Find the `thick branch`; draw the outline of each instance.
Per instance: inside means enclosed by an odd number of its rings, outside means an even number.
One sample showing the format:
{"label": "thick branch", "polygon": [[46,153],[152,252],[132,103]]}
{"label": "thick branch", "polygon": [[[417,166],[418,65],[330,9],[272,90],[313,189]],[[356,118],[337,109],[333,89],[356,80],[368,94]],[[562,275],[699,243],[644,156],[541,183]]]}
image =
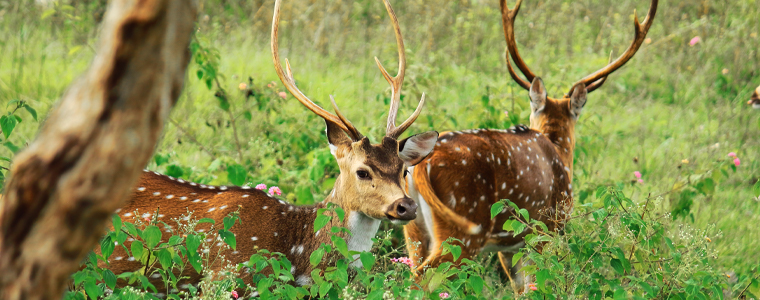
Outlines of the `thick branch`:
{"label": "thick branch", "polygon": [[77,270],[81,261],[101,237],[113,211],[122,206],[129,192],[152,153],[169,112],[180,94],[190,56],[188,47],[196,14],[197,3],[193,0],[113,0],[110,5],[104,22],[99,50],[88,71],[71,86],[47,120],[35,141],[14,159],[5,196],[0,203],[0,271],[0,298],[5,299],[57,299],[61,297],[72,272]]}

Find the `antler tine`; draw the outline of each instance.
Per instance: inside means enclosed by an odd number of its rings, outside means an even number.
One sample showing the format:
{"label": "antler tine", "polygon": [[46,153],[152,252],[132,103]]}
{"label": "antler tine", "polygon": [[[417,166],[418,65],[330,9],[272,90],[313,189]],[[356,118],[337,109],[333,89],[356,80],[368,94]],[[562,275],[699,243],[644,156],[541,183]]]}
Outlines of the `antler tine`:
{"label": "antler tine", "polygon": [[512,68],[509,62],[509,58],[507,58],[508,65],[508,69],[510,69],[510,74],[514,80],[518,81],[518,84],[527,90],[530,90],[530,83],[536,76],[522,59],[517,48],[517,46],[514,34],[514,24],[517,13],[518,14],[522,0],[517,0],[517,2],[514,9],[509,9],[505,0],[500,0],[500,9],[501,7],[503,29],[507,45],[508,52],[514,61],[517,67],[527,79],[527,82],[519,78]]}
{"label": "antler tine", "polygon": [[420,114],[425,102],[425,93],[423,93],[420,101],[417,107],[411,116],[405,121],[400,125],[394,129],[391,133],[387,133],[387,136],[397,139],[400,135],[410,127]]}
{"label": "antler tine", "polygon": [[[391,86],[392,90],[391,100],[386,130],[386,136],[392,137],[396,138],[402,134],[405,129],[413,122],[413,118],[411,117],[402,124],[406,124],[406,128],[396,127],[395,123],[396,123],[397,114],[400,104],[401,88],[404,80],[406,60],[405,59],[405,51],[404,44],[398,19],[389,1],[387,0],[383,0],[385,6],[392,23],[397,44],[399,59],[398,73],[395,77],[391,77],[377,57],[374,58],[382,74]],[[421,108],[421,103],[417,106]]]}
{"label": "antler tine", "polygon": [[[642,44],[651,26],[657,10],[658,0],[652,0],[649,10],[646,17],[643,22],[639,23],[635,9],[634,12],[634,25],[635,35],[631,44],[624,53],[613,62],[601,69],[581,79],[578,83],[582,82],[589,86],[596,82],[600,79],[607,76],[627,63],[636,53]],[[588,88],[586,92],[590,92]]]}
{"label": "antler tine", "polygon": [[[586,92],[588,93],[592,92],[603,85],[608,77],[609,76],[605,76],[594,82],[586,86]],[[614,52],[610,51],[610,55],[608,59],[608,65],[612,61],[613,53]]]}
{"label": "antler tine", "polygon": [[340,111],[332,95],[330,95],[330,99],[334,109],[338,117],[347,127],[349,131],[348,134],[353,136],[351,137],[355,137],[355,140],[360,140],[362,137],[361,133],[356,129],[348,119],[344,117]]}
{"label": "antler tine", "polygon": [[510,60],[509,51],[505,49],[505,56],[507,64],[507,67],[510,75],[515,82],[522,87],[527,90],[530,90],[530,83],[519,77],[519,76],[515,71],[512,66]]}
{"label": "antler tine", "polygon": [[297,88],[290,65],[286,58],[287,73],[283,70],[279,56],[278,45],[279,18],[281,6],[281,0],[276,0],[275,5],[272,25],[271,40],[271,49],[276,72],[278,76],[286,88],[296,99],[310,110],[321,117],[335,124],[351,136],[354,141],[360,140],[361,136],[356,128],[349,122],[343,118],[336,116],[317,105],[306,96]]}

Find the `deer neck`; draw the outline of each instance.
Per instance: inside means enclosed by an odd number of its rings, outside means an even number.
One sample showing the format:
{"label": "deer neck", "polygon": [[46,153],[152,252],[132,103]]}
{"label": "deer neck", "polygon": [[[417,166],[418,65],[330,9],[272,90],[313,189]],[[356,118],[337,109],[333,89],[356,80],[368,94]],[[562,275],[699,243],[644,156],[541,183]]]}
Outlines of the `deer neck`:
{"label": "deer neck", "polygon": [[[333,218],[330,225],[334,226],[343,227],[349,230],[350,235],[340,235],[346,240],[349,251],[370,251],[373,243],[372,239],[376,234],[379,229],[381,221],[370,217],[359,211],[352,208],[348,203],[358,203],[362,199],[350,199],[342,193],[335,191],[340,189],[340,179],[338,179],[334,188],[330,195],[323,201],[335,203],[346,212],[343,222],[340,222],[337,217]],[[362,266],[357,254],[351,265],[358,267]]]}
{"label": "deer neck", "polygon": [[562,162],[566,168],[565,170],[569,179],[572,180],[573,161],[575,142],[575,137],[574,133],[575,122],[572,121],[568,122],[556,122],[548,121],[542,123],[537,130],[543,133],[553,144]]}

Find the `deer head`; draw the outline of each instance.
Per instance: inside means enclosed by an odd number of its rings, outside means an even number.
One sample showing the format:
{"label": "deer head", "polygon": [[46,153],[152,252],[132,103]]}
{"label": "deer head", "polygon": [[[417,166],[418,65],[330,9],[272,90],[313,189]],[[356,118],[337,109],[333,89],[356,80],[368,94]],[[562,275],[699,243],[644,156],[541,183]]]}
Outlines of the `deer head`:
{"label": "deer head", "polygon": [[432,131],[412,136],[402,140],[397,139],[418,117],[425,100],[424,93],[414,113],[400,125],[396,127],[396,116],[400,101],[400,90],[404,79],[405,61],[404,46],[397,18],[389,2],[384,0],[385,7],[392,21],[398,47],[399,59],[399,70],[395,78],[389,75],[377,58],[375,59],[383,75],[392,87],[392,95],[385,136],[379,144],[371,144],[368,138],[364,137],[340,111],[331,95],[331,101],[335,111],[335,115],[326,111],[314,103],[298,89],[289,62],[285,60],[287,71],[283,70],[278,53],[278,31],[281,0],[278,0],[275,5],[273,21],[271,46],[275,68],[279,77],[285,86],[298,101],[324,119],[327,125],[327,134],[331,151],[337,160],[340,172],[332,192],[325,201],[337,203],[350,215],[355,212],[375,220],[388,219],[395,223],[405,223],[416,218],[417,204],[407,195],[404,185],[407,167],[416,165],[432,151],[438,136],[437,132]]}
{"label": "deer head", "polygon": [[[505,0],[501,0],[500,4],[505,37],[507,44],[507,51],[506,58],[509,74],[517,84],[529,91],[531,104],[530,126],[534,129],[543,133],[556,145],[564,163],[568,168],[572,169],[572,158],[575,141],[574,135],[576,123],[586,102],[587,95],[603,85],[608,76],[628,62],[638,50],[645,39],[656,13],[658,0],[652,0],[648,13],[643,22],[639,22],[634,10],[634,26],[635,34],[632,43],[622,55],[608,65],[576,82],[567,93],[560,98],[553,98],[547,97],[546,89],[541,79],[534,74],[520,56],[514,34],[514,24],[515,18],[519,11],[522,0],[518,0],[514,9],[509,9]],[[521,78],[514,70],[510,61],[510,57],[526,79]]]}

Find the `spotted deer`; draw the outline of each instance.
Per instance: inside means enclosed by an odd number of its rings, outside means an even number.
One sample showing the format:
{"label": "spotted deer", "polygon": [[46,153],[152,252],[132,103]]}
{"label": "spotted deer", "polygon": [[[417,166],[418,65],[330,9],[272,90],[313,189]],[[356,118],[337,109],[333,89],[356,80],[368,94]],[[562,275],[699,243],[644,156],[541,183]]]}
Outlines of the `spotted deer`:
{"label": "spotted deer", "polygon": [[[542,80],[531,72],[519,55],[514,35],[514,21],[522,1],[518,0],[514,9],[509,9],[505,0],[501,0],[503,28],[507,44],[507,62],[510,75],[520,86],[529,91],[531,111],[530,127],[518,126],[508,129],[479,129],[443,132],[435,146],[433,153],[416,167],[409,167],[413,176],[407,179],[412,197],[418,202],[421,216],[404,227],[408,252],[413,260],[420,263],[416,270],[418,275],[428,267],[434,267],[443,262],[454,260],[450,254],[442,256],[441,244],[451,236],[461,240],[462,253],[460,258],[468,258],[481,252],[498,252],[502,266],[508,275],[512,275],[506,261],[524,245],[523,238],[527,232],[516,236],[502,229],[502,225],[512,214],[502,213],[492,220],[490,214],[490,207],[501,199],[508,199],[529,211],[531,218],[542,220],[552,231],[560,229],[564,219],[572,209],[572,177],[575,125],[589,93],[600,87],[611,73],[624,65],[638,50],[650,27],[656,11],[658,0],[653,0],[644,23],[635,22],[635,38],[623,55],[605,67],[575,83],[567,95],[557,99],[549,98]],[[526,78],[522,79],[515,72],[510,62],[510,56]]]}
{"label": "spotted deer", "polygon": [[750,99],[747,103],[747,104],[752,106],[752,108],[756,109],[760,109],[760,86],[758,86],[754,91]]}
{"label": "spotted deer", "polygon": [[[333,98],[334,115],[313,102],[297,88],[289,62],[285,61],[287,68],[283,70],[278,51],[278,30],[281,0],[275,3],[271,37],[271,48],[275,69],[282,83],[299,102],[324,119],[330,149],[337,161],[340,170],[331,193],[321,202],[310,206],[292,205],[263,191],[246,187],[203,185],[147,171],[141,177],[127,205],[117,211],[118,215],[125,219],[140,217],[154,219],[171,224],[173,219],[179,218],[188,211],[193,211],[196,218],[211,218],[218,224],[231,212],[238,210],[242,223],[231,228],[237,239],[236,250],[226,254],[225,259],[233,264],[245,262],[259,249],[283,253],[292,263],[292,271],[297,285],[309,284],[312,267],[309,261],[310,254],[322,243],[330,243],[330,233],[324,229],[314,232],[314,224],[318,209],[327,207],[327,203],[334,203],[345,211],[344,221],[340,222],[335,217],[330,225],[346,227],[352,234],[344,236],[351,251],[370,251],[372,239],[378,230],[381,220],[389,220],[395,224],[404,224],[416,218],[417,204],[409,197],[405,189],[406,170],[423,160],[432,150],[438,136],[434,130],[399,140],[398,138],[409,128],[419,115],[425,101],[423,95],[417,108],[407,120],[397,126],[396,119],[405,68],[404,44],[397,18],[388,0],[383,1],[394,28],[400,62],[397,76],[391,77],[376,57],[377,65],[392,87],[392,96],[385,135],[379,144],[371,144],[338,109]],[[138,259],[118,247],[109,259],[110,267],[116,274],[141,269]],[[190,269],[184,276],[190,277],[173,289],[182,289],[200,281],[201,275]],[[143,270],[157,287],[160,276],[149,269]],[[222,267],[221,262],[210,267],[212,271],[219,271]],[[199,231],[208,230],[210,224],[202,224]],[[361,266],[361,261],[357,259],[351,265]],[[164,241],[169,238],[169,233],[162,233]]]}

